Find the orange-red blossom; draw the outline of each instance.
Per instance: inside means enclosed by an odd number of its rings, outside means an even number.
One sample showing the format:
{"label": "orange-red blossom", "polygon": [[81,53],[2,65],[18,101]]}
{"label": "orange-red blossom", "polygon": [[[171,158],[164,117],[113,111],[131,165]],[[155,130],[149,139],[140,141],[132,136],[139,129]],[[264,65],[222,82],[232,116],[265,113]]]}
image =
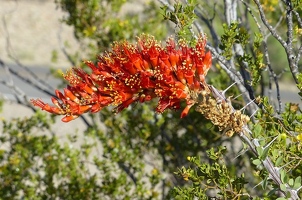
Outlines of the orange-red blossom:
{"label": "orange-red blossom", "polygon": [[158,98],[157,112],[161,113],[166,109],[180,109],[180,101],[185,101],[187,105],[182,112],[181,117],[186,116],[189,110],[196,102],[196,98],[206,86],[205,80],[205,76],[211,65],[211,52],[205,52],[206,39],[200,35],[195,46],[191,48],[185,41],[181,41],[177,46],[172,38],[168,39],[164,47],[151,36],[144,35],[140,37],[135,45],[127,42],[118,43],[114,43],[111,51],[99,57],[96,65],[90,61],[85,61],[86,65],[92,69],[90,74],[79,68],[74,68],[66,73],[64,77],[69,83],[63,93],[58,90],[55,91],[57,97],[51,97],[54,106],[45,103],[39,99],[30,101],[35,105],[51,113],[61,115],[65,115],[62,119],[63,122],[68,122],[89,111],[93,113],[100,111],[102,108],[111,105],[116,105],[115,111],[119,112],[134,102],[142,102],[149,101],[154,98]]}

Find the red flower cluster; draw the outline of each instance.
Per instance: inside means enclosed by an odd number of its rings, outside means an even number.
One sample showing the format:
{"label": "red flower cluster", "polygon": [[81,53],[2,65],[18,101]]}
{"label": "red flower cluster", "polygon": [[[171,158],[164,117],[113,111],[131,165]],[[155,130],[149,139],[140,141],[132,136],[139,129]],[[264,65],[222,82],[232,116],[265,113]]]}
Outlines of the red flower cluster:
{"label": "red flower cluster", "polygon": [[177,47],[173,39],[167,39],[165,48],[151,36],[144,35],[139,38],[136,45],[130,44],[126,42],[113,44],[112,51],[100,56],[97,65],[90,61],[86,61],[85,64],[90,67],[92,72],[89,74],[79,68],[74,68],[66,73],[63,77],[70,83],[64,90],[64,94],[56,90],[56,98],[52,97],[53,107],[39,100],[30,100],[34,105],[40,107],[48,112],[65,116],[62,120],[64,123],[70,121],[82,114],[89,111],[94,113],[109,105],[116,105],[115,111],[119,112],[134,102],[144,102],[155,98],[159,99],[158,105],[156,111],[160,113],[169,108],[175,109],[179,109],[181,100],[186,101],[187,105],[180,117],[186,116],[191,106],[195,104],[198,94],[205,89],[205,76],[211,65],[211,52],[205,52],[205,45],[206,41],[204,37],[200,37],[196,42],[195,47],[189,47],[187,43],[182,40]]}

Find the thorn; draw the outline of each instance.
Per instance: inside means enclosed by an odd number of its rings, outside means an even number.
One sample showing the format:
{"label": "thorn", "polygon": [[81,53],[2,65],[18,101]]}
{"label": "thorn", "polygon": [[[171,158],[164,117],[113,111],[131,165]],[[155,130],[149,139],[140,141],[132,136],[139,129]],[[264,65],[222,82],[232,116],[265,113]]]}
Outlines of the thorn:
{"label": "thorn", "polygon": [[232,159],[232,161],[233,161],[248,151],[248,150],[246,147],[244,150],[244,148],[240,150],[240,153],[239,151],[235,158]]}
{"label": "thorn", "polygon": [[254,99],[248,103],[242,108],[241,107],[240,111],[245,110],[245,108],[249,106],[249,105],[255,101],[255,99]]}
{"label": "thorn", "polygon": [[233,98],[233,100],[237,99],[238,97],[242,96],[242,93]]}
{"label": "thorn", "polygon": [[271,142],[267,144],[264,148],[265,149],[271,145],[278,137],[279,135],[275,137]]}
{"label": "thorn", "polygon": [[256,114],[259,109],[258,106],[257,108],[254,112],[254,113],[251,114],[250,118],[251,118]]}
{"label": "thorn", "polygon": [[277,168],[278,171],[283,168],[285,167],[294,161],[296,160],[293,160],[289,162],[280,167],[274,167]]}
{"label": "thorn", "polygon": [[224,90],[222,92],[223,96],[225,96],[226,91],[230,89],[230,88],[236,84],[236,82],[233,83],[228,87]]}
{"label": "thorn", "polygon": [[253,189],[254,189],[263,183],[265,181],[261,181],[261,182],[254,186]]}

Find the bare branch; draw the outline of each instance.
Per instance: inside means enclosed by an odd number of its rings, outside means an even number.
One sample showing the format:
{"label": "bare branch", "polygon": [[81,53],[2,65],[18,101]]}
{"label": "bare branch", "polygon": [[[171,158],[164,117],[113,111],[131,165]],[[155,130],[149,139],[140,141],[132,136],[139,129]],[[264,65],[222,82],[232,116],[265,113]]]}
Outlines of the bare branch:
{"label": "bare branch", "polygon": [[302,29],[302,20],[299,13],[297,11],[293,10],[292,11],[296,17],[299,25]]}
{"label": "bare branch", "polygon": [[289,65],[292,75],[296,83],[298,84],[298,81],[297,76],[299,72],[298,71],[298,67],[299,66],[295,65],[295,58],[296,60],[293,50],[293,44],[292,46],[293,38],[293,9],[292,5],[291,0],[286,0],[286,6],[287,4],[286,10],[287,10],[286,14],[287,28],[287,42],[286,40],[287,46],[286,51]]}
{"label": "bare branch", "polygon": [[297,57],[296,58],[295,65],[298,66],[299,61],[300,61],[302,53],[302,45],[301,45],[298,50]]}
{"label": "bare branch", "polygon": [[51,96],[55,96],[55,94],[51,92],[50,92],[46,89],[45,89],[38,84],[37,84],[29,78],[27,78],[23,76],[18,72],[17,71],[12,69],[12,68],[7,67],[4,63],[4,61],[0,59],[0,63],[2,67],[3,67],[11,74],[17,77],[21,80],[29,84],[39,90],[46,94],[50,95]]}
{"label": "bare branch", "polygon": [[237,0],[224,0],[225,4],[225,11],[226,21],[229,26],[232,22],[238,21],[237,20]]}
{"label": "bare branch", "polygon": [[287,44],[286,43],[279,34],[277,34],[276,30],[271,26],[265,16],[264,11],[262,7],[262,5],[261,5],[259,0],[253,0],[257,6],[260,14],[261,19],[264,25],[265,25],[272,35],[272,36],[276,38],[284,48],[287,48]]}
{"label": "bare branch", "polygon": [[8,79],[8,81],[1,80],[1,82],[0,83],[4,85],[13,91],[13,95],[14,95],[18,103],[26,105],[34,110],[32,106],[29,106],[29,101],[26,94],[17,86],[15,85],[10,72],[9,68],[4,62],[1,58],[0,60],[0,64],[4,69],[7,75]]}
{"label": "bare branch", "polygon": [[[217,48],[218,48],[219,42],[218,36],[212,24],[212,21],[208,19],[205,17],[204,16],[198,9],[195,9],[194,11],[197,17],[203,21],[205,23],[209,30],[213,41],[214,43],[214,47]],[[198,24],[196,21],[195,26],[200,26],[199,23]]]}
{"label": "bare branch", "polygon": [[[271,65],[271,64],[268,52],[267,41],[267,37],[265,37],[262,42],[262,44],[264,48],[264,55],[266,63],[268,67],[270,73],[270,77],[272,77],[274,81],[276,88],[277,97],[278,105],[277,113],[280,113],[282,109],[282,103],[280,93],[280,89],[277,75],[275,73]],[[250,8],[247,4],[247,3],[242,0],[241,1],[246,7],[248,11],[252,17],[258,28],[258,29],[261,33],[261,35],[264,35],[264,32],[260,24]],[[278,24],[281,22],[282,17],[280,17]],[[269,85],[270,91],[271,89],[271,83],[270,81]]]}
{"label": "bare branch", "polygon": [[[275,31],[279,26],[280,25],[281,25],[282,20],[283,22],[283,17],[282,14],[279,18],[279,19],[275,26],[273,27]],[[269,32],[270,33],[265,35],[264,33],[263,29],[261,27],[261,32],[262,30],[263,34],[261,34],[266,36],[264,38],[265,41],[266,39],[266,42],[269,37],[270,35],[271,37],[271,33]]]}
{"label": "bare branch", "polygon": [[266,62],[267,65],[270,73],[270,77],[272,77],[274,81],[276,88],[277,97],[278,105],[278,109],[276,110],[280,115],[282,108],[282,104],[280,92],[280,89],[277,75],[275,74],[274,70],[273,70],[271,65],[269,56],[268,51],[267,43],[268,42],[264,41],[262,43],[264,47],[264,55]]}

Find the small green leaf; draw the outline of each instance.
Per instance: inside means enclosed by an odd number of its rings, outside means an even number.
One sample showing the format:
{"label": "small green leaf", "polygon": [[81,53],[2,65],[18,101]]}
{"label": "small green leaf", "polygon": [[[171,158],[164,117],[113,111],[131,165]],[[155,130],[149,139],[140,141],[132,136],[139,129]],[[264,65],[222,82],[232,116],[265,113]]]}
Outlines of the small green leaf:
{"label": "small green leaf", "polygon": [[301,176],[300,176],[296,177],[296,178],[293,185],[293,189],[299,189],[297,188],[301,187]]}
{"label": "small green leaf", "polygon": [[279,192],[279,188],[273,188],[270,192],[269,190],[268,196],[274,195],[278,190]]}
{"label": "small green leaf", "polygon": [[263,152],[263,148],[260,146],[259,145],[256,149],[257,153],[258,153],[258,157],[261,158],[262,158]]}
{"label": "small green leaf", "polygon": [[285,192],[286,190],[286,185],[285,184],[281,184],[280,187],[281,190]]}
{"label": "small green leaf", "polygon": [[263,154],[259,155],[261,159],[262,160],[263,160],[267,157],[270,147],[269,146],[265,148],[264,148],[262,153]]}
{"label": "small green leaf", "polygon": [[253,132],[256,139],[257,137],[258,136],[262,133],[262,128],[260,124],[256,124],[253,129]]}
{"label": "small green leaf", "polygon": [[288,183],[288,180],[289,178],[287,174],[284,170],[281,169],[280,171],[280,175],[282,183]]}
{"label": "small green leaf", "polygon": [[294,179],[290,178],[288,182],[289,185],[292,186],[294,185]]}
{"label": "small green leaf", "polygon": [[253,164],[257,166],[263,163],[261,161],[260,159],[256,159],[252,161]]}
{"label": "small green leaf", "polygon": [[275,164],[276,166],[280,166],[282,164],[283,160],[283,156],[279,156],[281,157],[277,157],[279,158],[277,159]]}

